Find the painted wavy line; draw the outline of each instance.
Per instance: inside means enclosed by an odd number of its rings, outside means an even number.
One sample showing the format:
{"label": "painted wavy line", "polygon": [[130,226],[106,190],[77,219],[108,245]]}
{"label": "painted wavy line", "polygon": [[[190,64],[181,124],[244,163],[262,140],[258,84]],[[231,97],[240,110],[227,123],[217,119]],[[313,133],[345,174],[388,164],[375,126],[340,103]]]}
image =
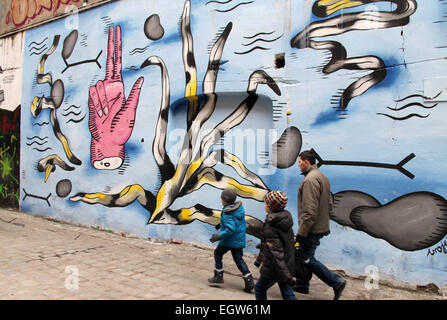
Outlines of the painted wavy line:
{"label": "painted wavy line", "polygon": [[73,119],[69,119],[66,123],[71,122],[78,123],[82,121],[83,121],[86,115],[85,114],[83,118],[82,116],[82,118],[77,120]]}
{"label": "painted wavy line", "polygon": [[273,32],[260,32],[252,36],[246,36],[248,37],[244,36],[243,38],[248,39],[252,39],[260,35],[269,35],[274,33],[276,31],[271,31]]}
{"label": "painted wavy line", "polygon": [[141,70],[139,68],[135,66],[130,66],[132,67],[127,67],[124,69],[129,70],[136,71]]}
{"label": "painted wavy line", "polygon": [[220,2],[221,1],[211,0],[213,1],[209,1],[204,5],[208,5],[210,3],[225,4],[232,2],[233,0],[224,1]]}
{"label": "painted wavy line", "polygon": [[392,116],[387,114],[381,113],[376,113],[379,115],[383,115],[388,117],[394,120],[400,120],[398,121],[406,120],[413,117],[426,118],[430,115],[431,114],[429,114],[425,116],[418,114],[413,113],[401,118]]}
{"label": "painted wavy line", "polygon": [[74,116],[79,116],[81,114],[82,110],[80,111],[78,112],[80,113],[76,113],[73,111],[71,111],[65,114],[61,114],[64,116],[67,116],[71,114],[76,115]]}
{"label": "painted wavy line", "polygon": [[30,56],[35,55],[39,55],[43,53],[45,50],[46,52],[47,47],[46,47],[44,48],[43,49],[43,50],[39,52],[34,52],[30,53]]}
{"label": "painted wavy line", "polygon": [[395,100],[395,102],[401,102],[407,99],[416,97],[420,97],[426,100],[432,100],[438,97],[443,91],[442,89],[438,94],[433,97],[427,97],[423,95],[417,94],[413,94],[398,100]]}
{"label": "painted wavy line", "polygon": [[260,38],[255,40],[248,44],[241,44],[244,46],[249,46],[253,44],[258,41],[269,42],[273,42],[281,38],[284,34],[282,34],[282,35],[274,39],[270,40]]}
{"label": "painted wavy line", "polygon": [[235,9],[241,5],[244,5],[253,3],[255,1],[250,1],[248,2],[242,2],[231,8],[226,10],[221,10],[215,9],[215,11],[223,13],[228,12],[229,12]]}
{"label": "painted wavy line", "polygon": [[399,111],[407,108],[413,106],[418,106],[426,109],[430,109],[435,107],[439,104],[437,103],[432,106],[426,106],[420,103],[409,103],[399,108],[395,108],[387,107],[389,109],[393,111]]}
{"label": "painted wavy line", "polygon": [[103,19],[101,20],[108,22],[112,22],[112,20],[110,16],[105,16],[100,18]]}
{"label": "painted wavy line", "polygon": [[148,50],[149,45],[145,46],[147,47],[141,48],[136,48],[129,53],[131,55],[135,54],[136,53],[143,53]]}
{"label": "painted wavy line", "polygon": [[28,46],[29,47],[34,44],[39,46],[40,45],[46,41],[47,39],[48,41],[48,37],[45,38],[45,39],[40,42],[36,42],[36,41],[31,42]]}
{"label": "painted wavy line", "polygon": [[34,123],[33,126],[37,126],[36,125],[38,126],[49,125],[49,122],[44,122],[40,123]]}
{"label": "painted wavy line", "polygon": [[36,51],[41,51],[42,49],[47,47],[46,44],[44,44],[40,47],[32,47],[28,50],[31,52]]}
{"label": "painted wavy line", "polygon": [[48,141],[43,141],[45,142],[39,143],[38,141],[34,141],[31,143],[26,143],[26,145],[30,146],[34,144],[38,144],[40,146],[44,144],[48,143]]}
{"label": "painted wavy line", "polygon": [[247,54],[253,51],[258,49],[261,50],[270,50],[270,48],[266,48],[258,46],[255,47],[247,51],[243,52],[234,52],[235,54],[242,55]]}
{"label": "painted wavy line", "polygon": [[49,136],[44,136],[46,137],[42,138],[38,136],[32,136],[34,137],[29,138],[31,137],[25,137],[29,140],[31,140],[36,138],[37,139],[42,140],[40,141],[47,139],[48,137]]}
{"label": "painted wavy line", "polygon": [[44,149],[33,148],[33,150],[40,151],[38,152],[42,152],[53,149],[50,147],[48,147]]}
{"label": "painted wavy line", "polygon": [[78,106],[72,105],[71,106],[65,109],[63,109],[63,111],[67,111],[71,109],[72,108],[76,109],[80,109],[82,107]]}
{"label": "painted wavy line", "polygon": [[144,53],[146,50],[135,49],[132,53],[129,54],[132,55],[133,55],[137,53]]}

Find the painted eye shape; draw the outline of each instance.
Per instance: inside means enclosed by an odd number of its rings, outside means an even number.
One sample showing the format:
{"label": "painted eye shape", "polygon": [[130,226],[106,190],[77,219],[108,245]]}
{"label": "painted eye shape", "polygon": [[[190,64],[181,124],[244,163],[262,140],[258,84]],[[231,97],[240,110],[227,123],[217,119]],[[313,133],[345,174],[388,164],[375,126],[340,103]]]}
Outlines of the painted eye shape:
{"label": "painted eye shape", "polygon": [[109,158],[104,158],[100,160],[96,161],[93,162],[94,169],[95,168],[99,170],[114,170],[118,168],[122,165],[123,161],[120,157],[107,157]]}

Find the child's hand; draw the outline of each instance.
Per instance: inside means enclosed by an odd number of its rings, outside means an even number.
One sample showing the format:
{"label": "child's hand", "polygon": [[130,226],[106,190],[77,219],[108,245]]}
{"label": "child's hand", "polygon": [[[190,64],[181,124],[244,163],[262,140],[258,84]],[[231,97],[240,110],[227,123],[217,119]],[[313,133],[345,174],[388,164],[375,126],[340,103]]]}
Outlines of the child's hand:
{"label": "child's hand", "polygon": [[291,286],[292,288],[296,283],[296,278],[293,277],[287,281],[287,285]]}
{"label": "child's hand", "polygon": [[219,235],[217,234],[213,234],[209,240],[213,243],[219,240]]}

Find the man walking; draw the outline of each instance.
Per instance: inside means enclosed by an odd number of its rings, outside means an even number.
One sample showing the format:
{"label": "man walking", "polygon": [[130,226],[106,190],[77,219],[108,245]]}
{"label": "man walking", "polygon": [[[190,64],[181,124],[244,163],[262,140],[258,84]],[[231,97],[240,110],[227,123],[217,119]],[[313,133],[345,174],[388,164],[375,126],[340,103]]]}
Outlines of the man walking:
{"label": "man walking", "polygon": [[[299,155],[299,166],[302,173],[305,177],[300,186],[298,192],[298,222],[299,226],[296,240],[306,256],[309,258],[311,268],[314,274],[334,290],[334,301],[339,299],[346,285],[346,281],[342,277],[331,271],[314,257],[315,251],[320,244],[320,239],[330,233],[329,214],[332,207],[332,196],[330,190],[330,184],[328,179],[319,169],[315,163],[315,154],[311,149],[303,152]],[[309,293],[309,282],[302,282],[298,278],[294,290],[297,292],[305,294]]]}

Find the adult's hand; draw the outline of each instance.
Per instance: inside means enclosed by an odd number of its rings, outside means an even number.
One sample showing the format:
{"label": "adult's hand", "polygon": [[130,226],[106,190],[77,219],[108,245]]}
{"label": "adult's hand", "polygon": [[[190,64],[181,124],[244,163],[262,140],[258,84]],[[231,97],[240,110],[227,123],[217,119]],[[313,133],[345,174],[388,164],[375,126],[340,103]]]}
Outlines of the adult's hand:
{"label": "adult's hand", "polygon": [[306,238],[300,235],[298,233],[295,238],[295,241],[299,243],[300,243]]}
{"label": "adult's hand", "polygon": [[120,26],[116,26],[115,39],[113,27],[109,27],[107,58],[105,79],[97,82],[95,86],[90,87],[88,104],[89,106],[89,129],[92,135],[91,146],[91,164],[97,169],[103,169],[112,170],[120,167],[124,160],[124,145],[132,134],[139,97],[144,78],[140,77],[135,82],[127,100],[124,93],[124,86],[122,76],[122,54],[121,31]]}

